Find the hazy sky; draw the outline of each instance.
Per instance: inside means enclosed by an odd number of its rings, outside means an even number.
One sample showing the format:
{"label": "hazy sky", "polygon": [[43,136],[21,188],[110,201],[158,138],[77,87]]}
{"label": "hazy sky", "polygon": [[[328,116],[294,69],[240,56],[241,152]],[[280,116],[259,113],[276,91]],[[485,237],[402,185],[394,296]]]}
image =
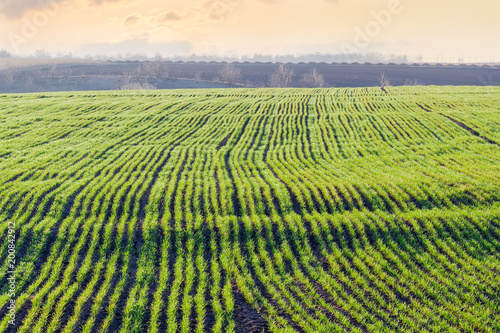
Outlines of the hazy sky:
{"label": "hazy sky", "polygon": [[496,53],[495,61],[500,61],[500,0],[262,0],[0,0],[0,48],[21,54],[33,53],[37,48],[54,52],[75,52],[79,55],[100,53],[113,54],[130,52],[154,54],[157,50],[165,56],[196,54],[238,55],[259,53],[274,54],[286,54],[360,52],[373,52],[421,55],[432,61],[440,54],[445,60],[461,57],[490,61]]}

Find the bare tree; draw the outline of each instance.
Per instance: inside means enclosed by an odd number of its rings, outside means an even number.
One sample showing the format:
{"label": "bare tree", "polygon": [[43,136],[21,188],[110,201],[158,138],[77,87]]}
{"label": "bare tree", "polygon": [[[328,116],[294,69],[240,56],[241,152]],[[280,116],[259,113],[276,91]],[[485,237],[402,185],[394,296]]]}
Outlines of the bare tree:
{"label": "bare tree", "polygon": [[194,76],[194,80],[197,82],[200,82],[202,79],[202,74],[204,73],[197,71],[199,72],[196,72]]}
{"label": "bare tree", "polygon": [[380,87],[383,88],[391,85],[390,80],[390,78],[384,73],[386,72],[382,72],[380,75],[379,80]]}
{"label": "bare tree", "polygon": [[122,84],[121,88],[125,90],[142,89],[153,89],[155,88],[154,84],[161,80],[165,79],[169,77],[168,70],[168,66],[162,61],[159,59],[152,62],[143,63],[142,65],[134,69],[130,70],[125,70],[123,73]]}
{"label": "bare tree", "polygon": [[4,77],[5,81],[8,86],[12,86],[14,84],[16,77],[16,69],[11,66],[9,66],[3,70]]}
{"label": "bare tree", "polygon": [[237,69],[235,65],[231,63],[232,64],[227,64],[223,66],[221,70],[218,73],[220,77],[221,81],[230,84],[234,84],[238,82],[241,78],[242,77],[241,70]]}
{"label": "bare tree", "polygon": [[25,88],[29,90],[35,89],[42,77],[42,73],[40,69],[40,68],[37,67],[32,69],[25,72],[23,76],[23,80],[25,84]]}
{"label": "bare tree", "polygon": [[130,86],[136,84],[142,84],[142,79],[143,79],[141,74],[142,72],[142,67],[141,67],[131,70],[125,70],[123,73],[122,83],[122,87],[125,87]]}
{"label": "bare tree", "polygon": [[50,77],[53,78],[55,78],[57,73],[58,67],[57,68],[57,63],[55,62],[51,64],[49,69],[50,73]]}
{"label": "bare tree", "polygon": [[303,77],[302,82],[305,87],[314,88],[320,88],[325,86],[326,84],[325,80],[322,74],[319,73],[315,67],[311,72],[303,75]]}
{"label": "bare tree", "polygon": [[146,77],[147,81],[160,80],[168,78],[168,66],[162,61],[158,59],[152,62],[150,62],[143,64],[140,68],[140,76],[142,76]]}
{"label": "bare tree", "polygon": [[272,87],[276,87],[280,88],[289,87],[292,81],[294,73],[294,70],[285,65],[281,63],[280,63],[277,70],[270,77],[270,86]]}
{"label": "bare tree", "polygon": [[72,72],[70,68],[66,66],[60,69],[59,70],[59,82],[63,82],[61,81],[66,80],[72,77]]}

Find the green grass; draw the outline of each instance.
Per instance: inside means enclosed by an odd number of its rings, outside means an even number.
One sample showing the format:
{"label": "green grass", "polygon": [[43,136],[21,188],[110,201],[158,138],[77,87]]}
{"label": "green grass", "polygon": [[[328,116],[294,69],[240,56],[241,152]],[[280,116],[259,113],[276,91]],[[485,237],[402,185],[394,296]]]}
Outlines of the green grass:
{"label": "green grass", "polygon": [[[0,96],[0,287],[0,331],[37,332],[239,332],[265,331],[280,332],[500,332],[500,89],[491,87],[386,87],[387,93],[378,88],[348,89],[268,89],[55,93]],[[8,221],[16,221],[17,281],[17,328],[10,327],[6,315],[9,300],[7,279]]]}

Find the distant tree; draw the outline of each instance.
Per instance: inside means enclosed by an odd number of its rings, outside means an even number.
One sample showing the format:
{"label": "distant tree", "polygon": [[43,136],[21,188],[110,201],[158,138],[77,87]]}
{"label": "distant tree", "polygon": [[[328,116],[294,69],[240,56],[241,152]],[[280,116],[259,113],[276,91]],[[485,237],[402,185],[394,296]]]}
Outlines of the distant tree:
{"label": "distant tree", "polygon": [[326,84],[325,80],[322,74],[319,73],[315,67],[310,73],[307,73],[303,75],[303,77],[302,82],[305,87],[313,88],[317,88],[324,87]]}
{"label": "distant tree", "polygon": [[0,50],[0,58],[11,58],[12,56],[12,54],[5,50]]}
{"label": "distant tree", "polygon": [[42,59],[50,59],[51,57],[50,53],[44,50],[37,50],[35,53],[35,58]]}
{"label": "distant tree", "polygon": [[223,82],[230,84],[234,84],[238,82],[241,78],[242,77],[241,70],[237,68],[234,64],[230,63],[223,66],[221,70],[218,73],[221,80]]}
{"label": "distant tree", "polygon": [[382,72],[380,75],[379,80],[380,87],[385,88],[383,87],[389,86],[391,85],[389,77],[384,73],[386,72]]}
{"label": "distant tree", "polygon": [[294,73],[294,70],[286,66],[282,63],[280,63],[277,70],[270,77],[270,86],[280,88],[289,87],[292,81]]}

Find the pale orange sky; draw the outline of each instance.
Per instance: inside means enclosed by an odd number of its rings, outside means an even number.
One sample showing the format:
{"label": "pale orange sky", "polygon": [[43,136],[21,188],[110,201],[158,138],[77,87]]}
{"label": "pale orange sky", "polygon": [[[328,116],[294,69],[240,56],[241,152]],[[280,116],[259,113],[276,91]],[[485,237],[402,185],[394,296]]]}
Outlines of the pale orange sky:
{"label": "pale orange sky", "polygon": [[19,54],[29,54],[41,48],[51,52],[72,52],[78,55],[104,53],[110,55],[127,52],[153,54],[157,51],[166,56],[177,54],[251,55],[255,53],[282,54],[369,52],[407,54],[411,56],[422,55],[425,59],[434,60],[440,54],[445,60],[464,56],[467,60],[471,57],[490,62],[495,54],[495,61],[500,61],[500,0],[336,0],[108,0],[0,0],[0,48]]}

